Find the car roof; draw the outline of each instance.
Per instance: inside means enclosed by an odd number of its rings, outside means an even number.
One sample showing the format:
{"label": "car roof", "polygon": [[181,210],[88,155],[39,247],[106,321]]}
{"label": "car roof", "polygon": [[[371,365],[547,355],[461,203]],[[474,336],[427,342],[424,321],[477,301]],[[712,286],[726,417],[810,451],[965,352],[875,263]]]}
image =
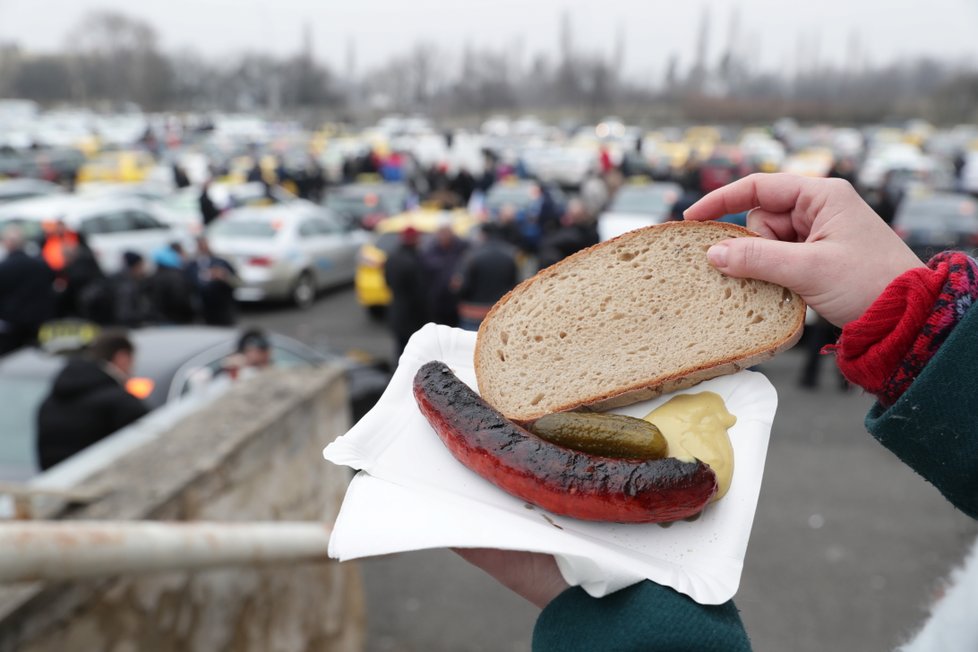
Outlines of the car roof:
{"label": "car roof", "polygon": [[122,208],[145,208],[145,203],[138,199],[130,197],[82,197],[71,195],[61,196],[56,195],[16,201],[0,207],[0,218],[12,218],[32,220],[49,220],[65,218],[69,219],[95,211],[101,211]]}
{"label": "car roof", "polygon": [[286,222],[312,214],[319,215],[329,213],[329,209],[316,207],[313,211],[313,205],[295,204],[274,204],[266,206],[245,206],[233,209],[227,212],[221,219],[256,221],[281,221]]}
{"label": "car roof", "polygon": [[449,211],[432,209],[418,209],[387,218],[378,222],[374,230],[378,234],[401,232],[410,226],[422,232],[435,232],[446,217],[451,218],[453,228],[457,233],[466,231],[476,223],[476,219],[464,209],[457,209]]}
{"label": "car roof", "polygon": [[38,190],[55,194],[61,194],[65,192],[64,188],[56,184],[40,179],[24,178],[22,179],[12,179],[0,180],[0,194],[21,192],[25,190]]}

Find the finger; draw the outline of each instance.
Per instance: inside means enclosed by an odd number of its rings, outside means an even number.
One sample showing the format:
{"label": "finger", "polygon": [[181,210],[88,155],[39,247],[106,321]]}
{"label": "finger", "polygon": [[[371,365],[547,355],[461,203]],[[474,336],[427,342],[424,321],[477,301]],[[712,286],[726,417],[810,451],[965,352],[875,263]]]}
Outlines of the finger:
{"label": "finger", "polygon": [[685,211],[684,219],[699,221],[716,219],[725,215],[742,212],[759,207],[775,213],[786,213],[791,211],[804,191],[810,186],[810,180],[804,177],[787,174],[753,174],[714,191],[702,198]]}
{"label": "finger", "polygon": [[792,223],[790,213],[776,213],[759,208],[755,208],[748,213],[746,223],[748,229],[767,239],[778,240],[793,242],[798,240],[797,233]]}
{"label": "finger", "polygon": [[741,278],[752,278],[772,282],[802,293],[805,284],[812,279],[811,258],[811,245],[797,242],[785,242],[755,237],[745,237],[726,240],[711,246],[707,253],[710,263],[721,272],[730,276]]}

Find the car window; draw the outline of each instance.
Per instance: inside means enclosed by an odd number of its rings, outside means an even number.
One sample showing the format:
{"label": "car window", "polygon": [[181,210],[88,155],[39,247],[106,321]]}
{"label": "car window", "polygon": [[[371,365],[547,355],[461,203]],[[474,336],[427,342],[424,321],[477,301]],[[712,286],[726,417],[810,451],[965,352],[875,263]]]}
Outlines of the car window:
{"label": "car window", "polygon": [[83,219],[81,225],[81,232],[85,235],[106,234],[127,232],[136,230],[136,225],[134,221],[127,212],[118,212],[104,213]]}
{"label": "car window", "polygon": [[299,225],[298,232],[301,237],[312,237],[318,235],[320,231],[314,219],[306,219]]}
{"label": "car window", "polygon": [[338,233],[342,231],[342,230],[338,222],[330,214],[323,214],[312,219],[318,232],[325,235]]}
{"label": "car window", "polygon": [[128,215],[130,219],[134,224],[137,229],[145,230],[154,229],[166,229],[167,227],[156,219],[154,216],[142,211],[129,211]]}
{"label": "car window", "polygon": [[272,363],[275,368],[284,368],[307,367],[315,366],[313,362],[297,353],[283,347],[272,345]]}
{"label": "car window", "polygon": [[42,223],[34,220],[26,220],[15,218],[4,221],[0,227],[1,230],[9,225],[15,225],[19,227],[22,235],[25,240],[39,242],[44,240],[45,234]]}

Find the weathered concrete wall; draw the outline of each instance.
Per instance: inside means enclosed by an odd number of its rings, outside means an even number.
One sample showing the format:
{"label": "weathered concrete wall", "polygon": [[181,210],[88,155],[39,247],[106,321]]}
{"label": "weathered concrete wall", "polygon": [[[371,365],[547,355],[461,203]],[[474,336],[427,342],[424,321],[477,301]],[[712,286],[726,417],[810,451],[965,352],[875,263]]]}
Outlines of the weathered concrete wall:
{"label": "weathered concrete wall", "polygon": [[[333,522],[350,476],[345,470],[323,463],[321,448],[348,428],[346,388],[339,369],[271,373],[239,385],[202,412],[190,416],[152,442],[132,452],[88,480],[81,486],[105,494],[99,501],[64,514],[62,518],[241,521],[274,520]],[[195,573],[172,573],[45,586],[19,587],[0,591],[0,650],[31,652],[87,652],[222,651],[265,652],[348,651],[362,649],[364,620],[359,572],[355,565],[325,562],[282,567],[213,570]]]}

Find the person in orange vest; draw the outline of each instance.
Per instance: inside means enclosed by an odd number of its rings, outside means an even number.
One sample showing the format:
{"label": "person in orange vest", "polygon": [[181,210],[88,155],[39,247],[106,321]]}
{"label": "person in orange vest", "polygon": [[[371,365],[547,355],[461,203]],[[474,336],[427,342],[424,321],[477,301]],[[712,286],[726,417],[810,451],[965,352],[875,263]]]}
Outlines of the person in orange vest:
{"label": "person in orange vest", "polygon": [[70,230],[63,221],[59,220],[54,223],[45,225],[46,236],[42,250],[42,257],[51,269],[58,273],[64,269],[68,258],[68,252],[79,245],[79,238],[78,234]]}

